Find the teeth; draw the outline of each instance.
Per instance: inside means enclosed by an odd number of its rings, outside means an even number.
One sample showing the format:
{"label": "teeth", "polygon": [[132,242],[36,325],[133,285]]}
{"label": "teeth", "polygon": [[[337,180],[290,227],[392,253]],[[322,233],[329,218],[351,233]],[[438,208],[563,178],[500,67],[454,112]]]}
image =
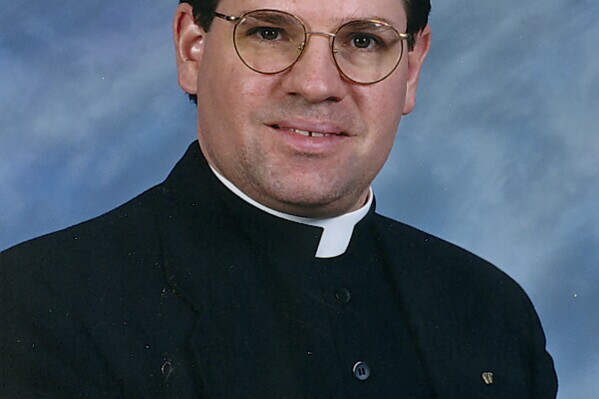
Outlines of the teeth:
{"label": "teeth", "polygon": [[303,130],[296,129],[292,129],[294,132],[300,134],[304,136],[309,137],[311,136],[311,132]]}
{"label": "teeth", "polygon": [[307,137],[325,137],[332,136],[332,134],[323,133],[306,131],[307,130],[302,130],[293,128],[292,131],[294,131],[294,132]]}

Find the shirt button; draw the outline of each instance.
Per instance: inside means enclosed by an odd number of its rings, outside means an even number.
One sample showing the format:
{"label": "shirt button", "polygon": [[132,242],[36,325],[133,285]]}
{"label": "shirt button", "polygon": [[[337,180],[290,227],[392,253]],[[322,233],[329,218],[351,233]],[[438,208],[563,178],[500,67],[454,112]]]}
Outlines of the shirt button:
{"label": "shirt button", "polygon": [[370,376],[370,369],[367,363],[366,363],[362,361],[358,361],[353,367],[353,373],[355,378],[361,381],[363,381],[367,380]]}
{"label": "shirt button", "polygon": [[348,289],[345,288],[341,288],[335,292],[335,298],[338,302],[342,304],[346,304],[350,302],[351,298],[351,295]]}

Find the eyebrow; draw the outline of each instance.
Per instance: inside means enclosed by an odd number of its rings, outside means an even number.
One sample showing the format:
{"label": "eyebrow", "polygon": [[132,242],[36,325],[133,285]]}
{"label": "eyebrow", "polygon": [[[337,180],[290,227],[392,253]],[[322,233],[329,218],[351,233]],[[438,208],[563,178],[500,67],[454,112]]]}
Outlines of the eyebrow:
{"label": "eyebrow", "polygon": [[394,27],[396,27],[397,24],[395,22],[388,19],[384,17],[375,15],[369,15],[371,16],[359,17],[358,18],[352,17],[345,17],[338,20],[340,24],[342,24],[354,21],[369,20],[375,20],[383,22]]}
{"label": "eyebrow", "polygon": [[[342,17],[334,20],[336,26],[339,26],[349,22],[365,20],[375,20],[383,22],[395,28],[399,31],[400,30],[397,26],[396,22],[382,16],[378,15],[361,16],[359,17],[354,15],[350,16]],[[250,12],[257,11],[279,11],[287,13],[293,15],[305,24],[306,24],[305,20],[299,16],[288,11],[283,10],[269,9],[247,9],[239,12],[234,16],[240,16]],[[275,20],[270,22],[276,22]]]}
{"label": "eyebrow", "polygon": [[353,14],[335,19],[335,21],[341,25],[350,22],[362,20],[377,20],[385,23],[395,28],[400,32],[399,26],[401,26],[400,21],[391,20],[381,15],[372,14],[364,16],[365,15],[359,15],[358,12],[353,13]]}
{"label": "eyebrow", "polygon": [[[258,12],[255,18],[262,20],[265,22],[276,23],[285,22],[289,20],[289,16],[283,16],[268,14],[268,10],[264,10],[264,12],[262,13]],[[259,11],[261,10],[257,10],[255,11]]]}

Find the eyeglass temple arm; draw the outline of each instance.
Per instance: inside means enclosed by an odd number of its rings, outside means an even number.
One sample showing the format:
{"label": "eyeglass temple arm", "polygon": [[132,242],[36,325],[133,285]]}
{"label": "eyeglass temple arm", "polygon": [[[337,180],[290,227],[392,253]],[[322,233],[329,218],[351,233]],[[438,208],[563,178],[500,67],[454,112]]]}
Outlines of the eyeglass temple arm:
{"label": "eyeglass temple arm", "polygon": [[230,22],[236,22],[240,20],[242,18],[240,17],[232,16],[223,14],[216,12],[214,12],[214,16],[215,16]]}

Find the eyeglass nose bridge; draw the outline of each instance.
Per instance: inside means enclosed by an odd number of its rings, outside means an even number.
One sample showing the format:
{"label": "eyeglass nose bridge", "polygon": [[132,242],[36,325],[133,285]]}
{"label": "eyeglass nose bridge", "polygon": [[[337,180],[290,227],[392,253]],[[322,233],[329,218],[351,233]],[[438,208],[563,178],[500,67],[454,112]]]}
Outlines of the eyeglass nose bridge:
{"label": "eyeglass nose bridge", "polygon": [[[337,35],[333,33],[320,31],[306,31],[304,35],[305,39],[303,42],[298,45],[298,49],[301,53],[304,50],[309,40],[310,35],[311,36],[321,36],[326,37],[329,39],[329,43],[331,43],[331,40],[335,38]],[[335,49],[333,49],[333,53],[335,53],[338,51]]]}

